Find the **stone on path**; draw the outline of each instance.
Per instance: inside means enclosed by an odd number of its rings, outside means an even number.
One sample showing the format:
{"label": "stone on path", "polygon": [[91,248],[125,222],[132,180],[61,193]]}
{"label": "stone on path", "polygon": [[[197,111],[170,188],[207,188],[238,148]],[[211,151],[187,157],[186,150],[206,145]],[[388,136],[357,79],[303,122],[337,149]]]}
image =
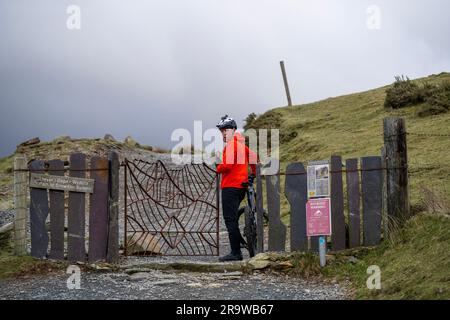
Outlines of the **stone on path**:
{"label": "stone on path", "polygon": [[127,244],[128,242],[127,250],[127,254],[154,254],[161,255],[161,247],[158,243],[157,239],[149,233],[137,232],[132,235],[127,237]]}

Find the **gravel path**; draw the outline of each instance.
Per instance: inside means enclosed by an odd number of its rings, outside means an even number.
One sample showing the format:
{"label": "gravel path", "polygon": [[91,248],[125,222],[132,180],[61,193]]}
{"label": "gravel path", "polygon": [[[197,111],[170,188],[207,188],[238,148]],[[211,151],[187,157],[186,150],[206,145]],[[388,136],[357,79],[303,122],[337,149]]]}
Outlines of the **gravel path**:
{"label": "gravel path", "polygon": [[123,300],[134,299],[167,299],[184,300],[213,299],[234,300],[238,299],[247,300],[259,299],[264,300],[329,300],[345,299],[345,291],[337,284],[303,280],[263,274],[243,275],[239,272],[219,273],[169,273],[155,270],[155,271],[130,275],[123,273],[81,273],[81,289],[68,289],[66,284],[69,275],[61,273],[57,275],[36,277],[28,279],[0,281],[0,300],[9,299],[79,299],[83,300],[100,299]]}

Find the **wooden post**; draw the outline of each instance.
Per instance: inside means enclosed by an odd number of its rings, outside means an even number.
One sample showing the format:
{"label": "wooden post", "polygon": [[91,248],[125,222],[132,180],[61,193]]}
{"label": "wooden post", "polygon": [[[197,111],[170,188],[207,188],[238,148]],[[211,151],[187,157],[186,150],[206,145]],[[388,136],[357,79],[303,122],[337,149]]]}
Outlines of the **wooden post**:
{"label": "wooden post", "polygon": [[19,155],[15,158],[14,167],[14,204],[15,208],[14,231],[14,251],[16,255],[22,255],[26,254],[27,250],[26,245],[26,234],[27,212],[27,172],[19,170],[26,170],[27,168],[26,159],[24,155]]}
{"label": "wooden post", "polygon": [[404,118],[391,117],[384,119],[384,142],[386,155],[387,173],[387,205],[389,224],[391,228],[391,223],[403,223],[410,215],[408,181],[406,127]]}
{"label": "wooden post", "polygon": [[108,154],[109,162],[109,195],[108,222],[108,234],[107,257],[107,261],[111,263],[117,263],[119,259],[119,223],[118,219],[119,213],[119,172],[120,168],[119,157],[117,153],[113,151]]}
{"label": "wooden post", "polygon": [[280,65],[281,67],[284,84],[287,98],[288,102],[288,106],[292,106],[292,102],[291,98],[290,93],[288,82],[285,68],[284,61],[280,61]]}

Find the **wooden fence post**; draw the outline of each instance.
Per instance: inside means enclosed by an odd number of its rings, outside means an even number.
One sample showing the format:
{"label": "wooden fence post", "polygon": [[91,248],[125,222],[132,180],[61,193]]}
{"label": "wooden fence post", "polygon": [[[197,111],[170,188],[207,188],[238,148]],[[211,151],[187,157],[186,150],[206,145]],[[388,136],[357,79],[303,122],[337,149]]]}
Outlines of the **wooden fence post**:
{"label": "wooden fence post", "polygon": [[27,253],[26,242],[27,244],[26,237],[27,209],[27,171],[22,171],[27,169],[26,159],[24,155],[19,155],[15,158],[14,165],[14,204],[15,208],[14,231],[14,251],[16,255],[23,255]]}
{"label": "wooden fence post", "polygon": [[387,174],[387,205],[389,224],[391,228],[393,222],[398,223],[404,222],[410,215],[408,181],[408,173],[406,129],[405,119],[394,117],[384,118],[384,142],[386,154]]}

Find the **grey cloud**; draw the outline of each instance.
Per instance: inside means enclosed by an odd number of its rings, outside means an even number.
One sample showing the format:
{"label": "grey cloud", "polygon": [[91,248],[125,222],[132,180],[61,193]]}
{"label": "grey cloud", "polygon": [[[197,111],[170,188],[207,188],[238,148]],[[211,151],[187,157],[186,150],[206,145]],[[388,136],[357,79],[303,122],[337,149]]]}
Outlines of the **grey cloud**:
{"label": "grey cloud", "polygon": [[[446,17],[450,4],[446,0],[414,1],[320,0],[316,1],[286,0],[258,0],[122,1],[100,0],[49,1],[0,0],[0,106],[2,113],[0,124],[0,157],[9,154],[20,141],[36,135],[49,140],[62,133],[77,137],[101,137],[106,131],[121,139],[130,134],[142,143],[170,148],[170,135],[173,129],[182,127],[192,130],[194,120],[204,120],[204,127],[212,127],[223,114],[228,113],[241,122],[249,112],[261,113],[270,108],[286,104],[279,66],[279,60],[285,60],[294,103],[303,103],[380,86],[392,81],[394,75],[401,74],[417,77],[450,70],[449,21]],[[66,8],[70,3],[81,6],[82,29],[77,31],[66,30]],[[382,28],[378,31],[368,30],[366,9],[370,5],[378,5],[382,14]]]}

